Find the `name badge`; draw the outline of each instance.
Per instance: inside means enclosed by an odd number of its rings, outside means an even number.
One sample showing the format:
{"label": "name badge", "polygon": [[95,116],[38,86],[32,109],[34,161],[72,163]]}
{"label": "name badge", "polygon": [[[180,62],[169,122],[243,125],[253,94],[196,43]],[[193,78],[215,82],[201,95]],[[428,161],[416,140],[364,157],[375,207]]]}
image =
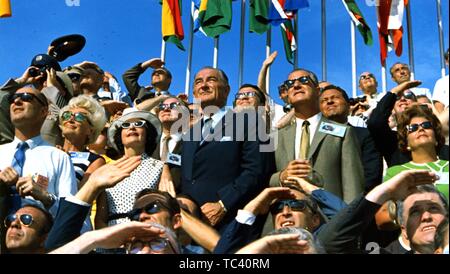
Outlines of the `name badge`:
{"label": "name badge", "polygon": [[172,153],[168,153],[166,163],[172,164],[174,165],[181,166],[181,155],[176,154]]}
{"label": "name badge", "polygon": [[89,152],[69,152],[70,156],[70,157],[72,160],[77,159],[81,161],[85,161],[88,160],[89,156]]}
{"label": "name badge", "polygon": [[344,126],[330,123],[324,122],[322,122],[319,127],[319,131],[323,133],[328,134],[339,137],[344,137],[347,128]]}

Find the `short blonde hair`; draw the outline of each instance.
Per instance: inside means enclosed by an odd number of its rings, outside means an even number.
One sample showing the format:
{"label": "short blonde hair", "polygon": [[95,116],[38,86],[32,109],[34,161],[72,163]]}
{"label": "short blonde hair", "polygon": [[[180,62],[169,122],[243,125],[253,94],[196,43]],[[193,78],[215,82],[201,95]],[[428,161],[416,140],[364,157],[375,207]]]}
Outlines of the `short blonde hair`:
{"label": "short blonde hair", "polygon": [[103,107],[99,104],[97,100],[89,96],[83,95],[79,95],[79,96],[72,98],[67,105],[62,108],[59,113],[59,121],[61,126],[62,120],[62,113],[68,110],[76,108],[82,108],[88,111],[89,115],[89,120],[91,123],[90,125],[94,132],[91,136],[89,136],[87,144],[94,143],[98,137],[105,126],[107,120],[105,111]]}

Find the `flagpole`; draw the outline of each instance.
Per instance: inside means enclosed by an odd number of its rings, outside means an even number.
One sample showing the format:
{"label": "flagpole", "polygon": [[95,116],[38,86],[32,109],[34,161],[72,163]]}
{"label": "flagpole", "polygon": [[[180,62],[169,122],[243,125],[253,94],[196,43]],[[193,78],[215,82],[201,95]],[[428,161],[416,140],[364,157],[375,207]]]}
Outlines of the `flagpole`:
{"label": "flagpole", "polygon": [[213,68],[218,68],[218,60],[219,44],[219,39],[220,37],[219,36],[214,38],[214,49],[213,64]]}
{"label": "flagpole", "polygon": [[[267,29],[266,38],[266,59],[270,56],[271,52],[271,27],[270,25],[268,31]],[[271,66],[269,66],[267,70],[266,79],[266,84],[265,82],[266,88],[266,93],[269,94],[270,94],[270,74]]]}
{"label": "flagpole", "polygon": [[245,34],[245,15],[246,9],[245,4],[245,0],[242,0],[241,5],[241,17],[240,36],[240,43],[239,62],[239,71],[238,80],[239,88],[243,83],[243,75],[244,57],[244,48],[245,42],[244,44]]}
{"label": "flagpole", "polygon": [[352,97],[355,98],[357,97],[357,92],[356,75],[357,71],[356,56],[356,48],[355,29],[355,25],[353,21],[351,20],[350,19],[351,31],[351,49],[352,69]]}
{"label": "flagpole", "polygon": [[[191,13],[190,20],[190,25],[189,42],[188,57],[186,73],[185,90],[185,95],[189,97],[190,82],[192,63],[193,43],[193,37],[194,39],[193,32],[194,26],[193,17]],[[194,2],[191,2],[191,10],[193,11],[195,7],[195,6]]]}
{"label": "flagpole", "polygon": [[408,33],[408,43],[409,59],[409,63],[411,74],[411,80],[414,80],[415,78],[415,72],[413,47],[412,28],[411,17],[410,4],[409,2],[406,6],[407,25]]}
{"label": "flagpole", "polygon": [[438,27],[439,37],[440,55],[441,75],[443,78],[445,75],[445,71],[444,51],[444,47],[443,28],[442,18],[441,9],[441,2],[440,0],[436,0],[437,10],[437,15]]}
{"label": "flagpole", "polygon": [[322,20],[322,80],[325,81],[327,80],[327,76],[326,57],[326,1],[324,0],[322,0],[321,18]]}
{"label": "flagpole", "polygon": [[387,91],[387,80],[386,69],[386,65],[382,65],[381,71],[382,81],[382,91],[385,92]]}
{"label": "flagpole", "polygon": [[161,59],[164,63],[165,62],[166,48],[166,41],[165,43],[164,39],[162,39],[161,52]]}
{"label": "flagpole", "polygon": [[298,55],[299,50],[299,46],[298,31],[298,11],[295,15],[294,24],[294,28],[295,36],[297,47],[294,53],[294,69],[297,69],[298,67],[298,59],[299,53]]}

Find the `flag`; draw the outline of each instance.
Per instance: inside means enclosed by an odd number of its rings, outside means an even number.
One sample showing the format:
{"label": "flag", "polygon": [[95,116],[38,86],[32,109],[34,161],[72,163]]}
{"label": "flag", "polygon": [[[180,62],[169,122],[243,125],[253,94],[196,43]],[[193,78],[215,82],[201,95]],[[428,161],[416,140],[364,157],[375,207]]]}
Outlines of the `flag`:
{"label": "flag", "polygon": [[0,0],[0,17],[11,17],[11,11],[10,0]]}
{"label": "flag", "polygon": [[272,25],[277,26],[281,24],[284,20],[292,19],[299,9],[309,7],[309,3],[308,0],[270,0],[269,15],[269,19]]}
{"label": "flag", "polygon": [[250,0],[249,7],[250,5],[250,9],[249,24],[250,24],[249,31],[261,34],[265,32],[269,29],[269,20],[268,16],[269,8],[269,0]]}
{"label": "flag", "polygon": [[216,37],[227,31],[231,30],[232,16],[232,0],[202,0],[200,4],[198,17],[202,28],[205,34],[210,37]]}
{"label": "flag", "polygon": [[297,46],[295,37],[291,20],[284,21],[286,22],[281,23],[280,27],[282,34],[287,61],[292,64],[294,64],[294,53],[297,49]]}
{"label": "flag", "polygon": [[182,22],[181,17],[181,11],[180,7],[182,7],[181,0],[162,0],[162,34],[164,41],[168,42],[173,43],[182,50],[185,50],[181,42],[184,38],[184,34]]}
{"label": "flag", "polygon": [[357,27],[361,35],[363,36],[364,42],[367,45],[371,45],[373,44],[372,33],[370,28],[363,17],[363,16],[357,5],[354,0],[341,0],[344,5],[352,20]]}
{"label": "flag", "polygon": [[193,26],[194,24],[193,31],[195,33],[197,33],[199,31],[205,35],[206,37],[206,35],[201,27],[201,21],[200,23],[199,13],[200,7],[202,0],[192,0],[193,5],[192,6],[191,14],[193,21]]}
{"label": "flag", "polygon": [[377,6],[377,13],[378,23],[377,21],[379,35],[380,47],[380,56],[382,65],[385,66],[385,60],[386,60],[388,51],[395,49],[396,56],[400,56],[402,53],[402,43],[403,29],[402,24],[404,11],[405,7],[408,3],[408,0],[385,0],[379,2],[379,6]]}

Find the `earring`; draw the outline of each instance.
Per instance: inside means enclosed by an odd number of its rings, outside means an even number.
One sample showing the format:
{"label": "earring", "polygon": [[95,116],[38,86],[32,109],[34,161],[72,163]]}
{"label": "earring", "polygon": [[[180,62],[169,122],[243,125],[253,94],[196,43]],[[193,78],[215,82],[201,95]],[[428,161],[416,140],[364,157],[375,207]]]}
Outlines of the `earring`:
{"label": "earring", "polygon": [[411,147],[409,145],[407,148],[408,151],[411,151]]}

